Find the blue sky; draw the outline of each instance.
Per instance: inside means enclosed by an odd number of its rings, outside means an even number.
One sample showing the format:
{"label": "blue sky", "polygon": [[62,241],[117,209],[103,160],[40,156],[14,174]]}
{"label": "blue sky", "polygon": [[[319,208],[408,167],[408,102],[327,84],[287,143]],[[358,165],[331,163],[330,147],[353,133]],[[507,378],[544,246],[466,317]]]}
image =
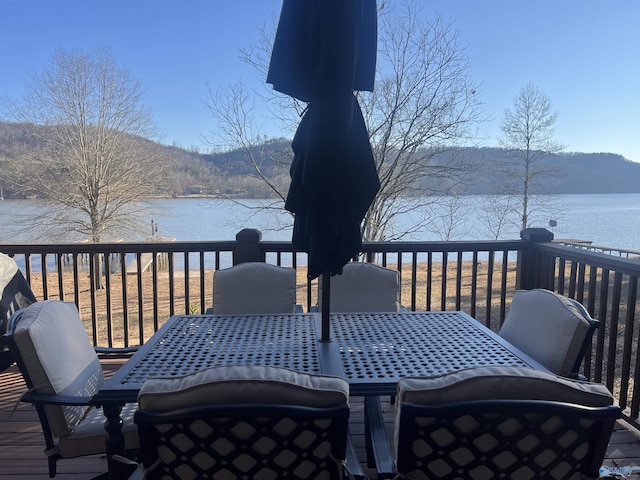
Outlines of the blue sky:
{"label": "blue sky", "polygon": [[[549,96],[558,115],[555,138],[568,146],[567,151],[617,153],[640,163],[640,0],[417,0],[425,19],[433,18],[437,13],[452,21],[471,61],[470,76],[479,85],[485,115],[491,120],[480,126],[484,146],[496,146],[500,120],[522,86],[531,80]],[[258,41],[260,28],[277,20],[283,0],[0,0],[0,96],[18,100],[23,91],[25,80],[48,64],[55,49],[110,47],[120,65],[125,66],[146,87],[145,101],[153,110],[163,143],[205,149],[200,136],[209,133],[215,123],[201,101],[206,97],[206,83],[222,87],[240,80],[258,89],[264,82],[252,68],[241,63],[237,51]],[[280,134],[265,120],[263,131],[270,136]]]}

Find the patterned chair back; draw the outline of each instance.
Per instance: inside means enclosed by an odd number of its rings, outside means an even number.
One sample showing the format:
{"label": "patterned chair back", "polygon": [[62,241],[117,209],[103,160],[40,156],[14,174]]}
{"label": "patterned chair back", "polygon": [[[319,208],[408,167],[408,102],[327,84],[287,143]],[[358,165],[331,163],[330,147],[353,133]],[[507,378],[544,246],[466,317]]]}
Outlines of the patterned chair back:
{"label": "patterned chair back", "polygon": [[282,368],[258,366],[232,366],[211,368],[188,376],[152,379],[145,382],[138,398],[140,408],[135,416],[140,438],[141,454],[146,479],[213,478],[267,480],[276,478],[330,480],[344,477],[348,421],[348,384],[342,378],[303,374]]}
{"label": "patterned chair back", "polygon": [[528,368],[506,367],[487,367],[466,370],[435,378],[406,378],[399,382],[398,399],[399,405],[394,442],[398,479],[449,479],[488,480],[498,478],[517,480],[533,479],[580,480],[599,478],[599,472],[616,419],[621,416],[620,408],[612,404],[614,399],[604,385],[573,381]]}

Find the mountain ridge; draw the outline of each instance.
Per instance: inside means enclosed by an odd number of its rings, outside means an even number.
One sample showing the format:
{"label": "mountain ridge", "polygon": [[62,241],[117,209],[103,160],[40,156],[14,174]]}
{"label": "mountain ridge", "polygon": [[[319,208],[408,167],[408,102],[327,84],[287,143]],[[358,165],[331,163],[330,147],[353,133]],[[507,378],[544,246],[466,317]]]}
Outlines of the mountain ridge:
{"label": "mountain ridge", "polygon": [[[138,139],[147,148],[155,148],[160,161],[167,165],[168,173],[165,184],[158,186],[160,195],[177,196],[198,194],[252,198],[265,198],[273,196],[272,190],[256,173],[241,149],[218,153],[200,153],[174,146],[169,146],[143,138]],[[640,165],[614,153],[593,153],[567,152],[545,157],[542,161],[553,164],[561,174],[548,180],[549,191],[562,194],[640,193]],[[502,192],[499,178],[495,174],[494,164],[509,153],[505,150],[494,147],[466,147],[435,155],[432,161],[443,164],[452,153],[474,167],[469,172],[473,180],[459,194],[514,193]],[[29,135],[26,126],[14,123],[0,122],[0,187],[5,198],[21,198],[21,192],[11,190],[10,185],[3,185],[4,171],[27,155],[35,153],[42,148],[37,139]],[[289,164],[293,156],[290,139],[279,138],[268,140],[257,146],[254,159],[262,172],[272,179],[281,191],[287,191],[289,179]]]}

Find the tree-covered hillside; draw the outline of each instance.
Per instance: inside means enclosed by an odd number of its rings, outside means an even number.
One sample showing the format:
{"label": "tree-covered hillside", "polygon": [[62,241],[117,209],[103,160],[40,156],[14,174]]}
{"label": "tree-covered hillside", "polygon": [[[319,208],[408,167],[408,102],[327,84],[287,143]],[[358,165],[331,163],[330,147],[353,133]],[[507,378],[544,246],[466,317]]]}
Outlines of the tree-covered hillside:
{"label": "tree-covered hillside", "polygon": [[[203,154],[138,138],[144,148],[157,149],[163,162],[168,165],[166,183],[156,186],[158,195],[174,196],[199,194],[242,197],[264,198],[272,195],[272,189],[258,176],[261,171],[286,189],[289,165],[292,155],[290,140],[282,139],[270,140],[260,145],[253,153],[254,165],[249,159],[247,152],[238,150],[221,153]],[[547,157],[545,161],[554,163],[561,171],[560,175],[550,180],[549,190],[558,193],[640,193],[640,163],[635,163],[613,153],[583,153],[571,152]],[[501,179],[493,167],[501,157],[509,154],[505,150],[494,148],[467,148],[439,154],[433,160],[446,165],[454,154],[458,165],[469,165],[469,182],[461,188],[460,194],[512,193],[501,191]],[[28,194],[38,196],[39,192],[26,192],[14,190],[11,180],[12,166],[17,162],[23,162],[37,154],[45,155],[37,141],[26,133],[27,129],[18,124],[0,122],[0,187],[5,198],[20,198]]]}

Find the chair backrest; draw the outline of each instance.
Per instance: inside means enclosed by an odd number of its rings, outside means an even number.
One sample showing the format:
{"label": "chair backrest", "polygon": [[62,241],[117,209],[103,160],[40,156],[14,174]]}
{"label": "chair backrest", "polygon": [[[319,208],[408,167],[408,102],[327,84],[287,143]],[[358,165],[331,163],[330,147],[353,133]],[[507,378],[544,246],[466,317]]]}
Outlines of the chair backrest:
{"label": "chair backrest", "polygon": [[578,302],[557,293],[544,289],[518,290],[513,298],[507,315],[499,333],[506,340],[543,365],[554,373],[567,376],[576,376],[590,340],[598,322],[590,317],[584,308]]}
{"label": "chair backrest", "polygon": [[[396,270],[385,268],[368,262],[352,262],[345,265],[341,275],[332,276],[330,280],[330,306],[331,312],[391,312],[400,310],[400,273]],[[319,311],[322,306],[322,279],[319,280],[318,299]]]}
{"label": "chair backrest", "polygon": [[396,466],[400,478],[467,478],[473,480],[498,478],[521,479],[541,478],[566,479],[597,478],[616,419],[621,416],[621,411],[604,385],[575,381],[527,368],[509,367],[487,367],[465,370],[434,378],[405,378],[398,383],[398,414],[394,439]]}
{"label": "chair backrest", "polygon": [[261,262],[249,262],[236,265],[232,267],[215,271],[213,279],[213,314],[222,314],[293,313],[296,309],[296,274],[295,269],[278,266]]}
{"label": "chair backrest", "polygon": [[10,257],[0,252],[0,372],[9,367],[14,361],[8,347],[4,341],[4,337],[9,319],[14,312],[36,302],[36,298],[15,261]]}
{"label": "chair backrest", "polygon": [[145,478],[199,478],[260,479],[284,478],[299,479],[342,478],[342,462],[345,458],[348,421],[348,384],[343,378],[304,374],[283,368],[262,366],[226,366],[207,369],[187,376],[150,379],[143,386],[138,397],[139,409],[134,417],[138,428]]}
{"label": "chair backrest", "polygon": [[[38,393],[86,397],[92,397],[104,383],[103,371],[96,354],[91,344],[75,304],[54,300],[35,302],[12,317],[7,336],[12,352],[29,388]],[[72,406],[46,405],[44,411],[51,431],[55,437],[64,437],[70,435],[72,429],[84,416],[89,407],[84,405]]]}

